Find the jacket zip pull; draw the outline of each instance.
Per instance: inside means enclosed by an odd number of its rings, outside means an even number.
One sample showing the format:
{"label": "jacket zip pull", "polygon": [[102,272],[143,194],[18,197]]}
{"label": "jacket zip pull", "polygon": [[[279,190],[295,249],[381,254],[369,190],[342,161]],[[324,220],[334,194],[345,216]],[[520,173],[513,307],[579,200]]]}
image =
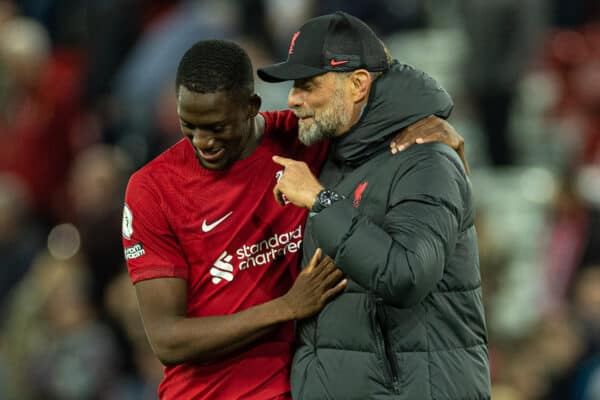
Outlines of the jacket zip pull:
{"label": "jacket zip pull", "polygon": [[391,346],[386,325],[386,318],[387,320],[385,309],[382,303],[376,300],[377,320],[378,324],[381,331],[385,361],[385,363],[391,378],[391,385],[394,392],[399,394],[400,388],[399,377],[399,373],[396,360],[396,357],[390,346]]}

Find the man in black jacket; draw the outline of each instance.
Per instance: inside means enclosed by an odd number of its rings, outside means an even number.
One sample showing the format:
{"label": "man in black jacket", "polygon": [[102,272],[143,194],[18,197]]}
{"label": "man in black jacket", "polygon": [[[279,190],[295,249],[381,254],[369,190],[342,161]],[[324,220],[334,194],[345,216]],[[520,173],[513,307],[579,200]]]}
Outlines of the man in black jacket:
{"label": "man in black jacket", "polygon": [[295,80],[287,102],[300,119],[299,137],[307,145],[326,138],[332,140],[329,156],[318,181],[303,162],[274,156],[275,162],[286,168],[274,191],[277,198],[311,210],[304,239],[304,261],[318,248],[331,257],[348,278],[347,289],[314,317],[298,324],[300,345],[295,354],[291,376],[293,397],[299,399],[490,399],[489,364],[471,186],[457,154],[447,146],[437,143],[414,146],[393,157],[387,150],[395,132],[430,115],[449,117],[453,104],[449,95],[428,75],[391,59],[384,45],[366,24],[349,14],[338,12],[309,20],[293,35],[287,61],[260,69],[259,76],[269,82]]}

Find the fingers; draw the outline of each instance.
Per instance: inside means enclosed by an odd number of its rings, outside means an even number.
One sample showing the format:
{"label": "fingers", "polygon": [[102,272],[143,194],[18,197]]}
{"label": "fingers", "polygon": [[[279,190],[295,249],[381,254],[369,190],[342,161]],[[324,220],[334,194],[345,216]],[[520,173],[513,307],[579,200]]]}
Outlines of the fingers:
{"label": "fingers", "polygon": [[414,143],[405,141],[401,144],[400,143],[396,143],[394,138],[394,141],[391,142],[390,147],[392,154],[395,154],[406,149],[412,145]]}
{"label": "fingers", "polygon": [[393,155],[406,149],[415,143],[415,133],[405,129],[398,133],[395,137],[390,144],[390,149]]}
{"label": "fingers", "polygon": [[[398,133],[394,139],[390,142],[390,151],[394,154],[407,149],[412,145],[425,143],[424,138],[433,133],[439,133],[439,120],[444,121],[434,115],[430,115],[410,125]],[[435,139],[431,140],[427,141],[436,141]]]}
{"label": "fingers", "polygon": [[285,202],[283,198],[283,194],[280,189],[278,184],[277,183],[273,189],[273,194],[276,201],[279,205],[284,206],[285,204]]}
{"label": "fingers", "polygon": [[430,134],[426,133],[422,136],[419,137],[415,139],[415,143],[420,144],[435,142],[437,142],[441,141],[441,133],[438,131],[436,131]]}
{"label": "fingers", "polygon": [[462,162],[465,169],[466,175],[470,175],[470,167],[466,158],[464,150],[464,145],[461,145],[457,151],[458,154]]}
{"label": "fingers", "polygon": [[273,162],[282,166],[286,167],[294,162],[295,162],[295,160],[288,158],[283,157],[274,155],[272,158]]}
{"label": "fingers", "polygon": [[399,133],[392,141],[390,145],[390,149],[393,154],[406,149],[413,144],[421,144],[435,142],[445,143],[457,151],[464,142],[464,140],[447,121],[434,115],[430,115],[412,124]]}
{"label": "fingers", "polygon": [[329,288],[338,283],[343,277],[344,276],[343,271],[337,268],[335,268],[322,279],[322,283],[324,288]]}
{"label": "fingers", "polygon": [[287,158],[276,155],[272,157],[273,162],[282,166],[286,168],[285,172],[289,171],[289,167],[293,167],[292,169],[296,170],[300,169],[301,171],[302,169],[309,170],[308,166],[305,162],[296,160],[295,159]]}
{"label": "fingers", "polygon": [[334,263],[331,257],[327,256],[323,257],[316,267],[319,271],[317,278],[318,280],[322,281],[331,273],[337,268]]}
{"label": "fingers", "polygon": [[308,272],[309,273],[313,271],[318,264],[322,254],[322,250],[318,247],[313,255],[313,256],[304,270]]}
{"label": "fingers", "polygon": [[343,280],[339,282],[336,286],[328,290],[323,294],[322,299],[325,302],[327,302],[332,298],[343,291],[347,285],[348,281],[347,279],[343,279]]}

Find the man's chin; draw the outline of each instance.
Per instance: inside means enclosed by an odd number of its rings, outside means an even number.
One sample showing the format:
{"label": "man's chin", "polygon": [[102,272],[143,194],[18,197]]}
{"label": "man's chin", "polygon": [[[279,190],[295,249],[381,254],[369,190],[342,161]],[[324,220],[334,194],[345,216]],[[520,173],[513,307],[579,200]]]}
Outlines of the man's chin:
{"label": "man's chin", "polygon": [[300,142],[307,146],[310,146],[325,139],[321,131],[317,131],[306,129],[302,129],[302,127],[299,127],[299,131],[298,135]]}
{"label": "man's chin", "polygon": [[310,146],[316,143],[321,142],[330,138],[332,135],[323,134],[322,132],[311,132],[305,133],[299,132],[299,138],[300,142],[304,144],[306,146]]}
{"label": "man's chin", "polygon": [[200,157],[197,157],[198,161],[203,168],[210,170],[217,171],[227,169],[230,165],[230,164],[226,158],[222,158],[214,162],[212,162],[205,160]]}

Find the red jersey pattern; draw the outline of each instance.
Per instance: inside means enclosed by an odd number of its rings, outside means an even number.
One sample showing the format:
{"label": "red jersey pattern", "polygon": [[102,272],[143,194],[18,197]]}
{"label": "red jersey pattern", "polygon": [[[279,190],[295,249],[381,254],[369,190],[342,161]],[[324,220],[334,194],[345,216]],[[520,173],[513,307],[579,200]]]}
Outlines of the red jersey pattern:
{"label": "red jersey pattern", "polygon": [[[162,277],[175,277],[187,280],[188,290],[187,312],[189,317],[231,314],[270,300],[286,293],[297,273],[301,256],[300,246],[307,212],[290,204],[282,207],[276,203],[272,191],[282,168],[271,160],[274,154],[306,161],[316,175],[324,162],[327,150],[324,144],[307,148],[297,140],[297,118],[289,111],[261,113],[265,120],[265,133],[258,148],[248,157],[235,163],[228,170],[212,171],[201,167],[190,142],[183,139],[141,169],[132,176],[127,189],[123,225],[123,241],[129,274],[133,282]],[[289,389],[289,373],[294,335],[292,323],[288,323],[244,351],[219,361],[203,365],[191,362],[165,368],[163,380],[159,387],[160,399],[268,399],[287,393]]]}

